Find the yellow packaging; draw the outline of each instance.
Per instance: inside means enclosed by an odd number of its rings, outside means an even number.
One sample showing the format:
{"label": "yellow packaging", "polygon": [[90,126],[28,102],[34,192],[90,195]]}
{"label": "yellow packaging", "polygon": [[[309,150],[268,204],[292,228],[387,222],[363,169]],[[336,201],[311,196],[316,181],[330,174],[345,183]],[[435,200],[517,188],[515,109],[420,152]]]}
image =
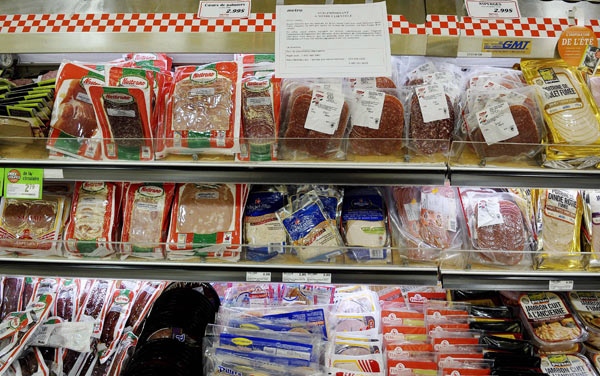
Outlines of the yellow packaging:
{"label": "yellow packaging", "polygon": [[574,189],[543,189],[540,195],[541,236],[539,239],[541,248],[537,257],[537,268],[548,270],[583,270],[585,265],[584,255],[581,251],[580,232],[583,209],[583,202],[580,192]]}
{"label": "yellow packaging", "polygon": [[[538,88],[538,98],[549,132],[548,148],[546,148],[547,160],[562,160],[600,155],[600,113],[580,71],[559,59],[523,59],[520,64],[527,83]],[[566,145],[577,145],[576,147]]]}

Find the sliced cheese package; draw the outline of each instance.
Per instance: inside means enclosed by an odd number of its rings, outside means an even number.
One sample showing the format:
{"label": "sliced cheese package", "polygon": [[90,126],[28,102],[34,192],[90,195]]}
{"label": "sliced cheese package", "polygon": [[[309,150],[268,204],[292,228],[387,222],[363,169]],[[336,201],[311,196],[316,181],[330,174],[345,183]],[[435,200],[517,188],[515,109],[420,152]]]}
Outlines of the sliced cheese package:
{"label": "sliced cheese package", "polygon": [[520,64],[525,78],[530,85],[535,85],[538,89],[538,98],[549,132],[549,138],[546,149],[546,158],[545,165],[551,167],[570,166],[569,160],[576,160],[579,165],[582,159],[591,158],[598,155],[600,150],[600,114],[589,89],[580,71],[559,59],[523,59]]}
{"label": "sliced cheese package", "polygon": [[541,235],[539,239],[536,265],[537,269],[560,270],[582,270],[585,265],[585,258],[581,248],[580,235],[583,206],[583,202],[579,191],[572,189],[542,189],[539,196],[539,218],[541,226]]}

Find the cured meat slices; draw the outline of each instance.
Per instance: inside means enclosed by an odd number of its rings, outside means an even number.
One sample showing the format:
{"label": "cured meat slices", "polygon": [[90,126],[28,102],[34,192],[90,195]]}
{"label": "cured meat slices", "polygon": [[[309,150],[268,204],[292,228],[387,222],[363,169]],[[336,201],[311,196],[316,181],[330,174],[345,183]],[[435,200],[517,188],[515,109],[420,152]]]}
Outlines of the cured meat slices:
{"label": "cured meat slices", "polygon": [[411,99],[410,110],[410,120],[409,133],[412,146],[418,151],[425,154],[431,154],[439,152],[444,152],[448,151],[452,134],[454,130],[456,120],[456,116],[453,104],[449,96],[445,94],[449,113],[448,117],[444,119],[425,122],[423,118],[423,113],[417,95],[413,95]]}

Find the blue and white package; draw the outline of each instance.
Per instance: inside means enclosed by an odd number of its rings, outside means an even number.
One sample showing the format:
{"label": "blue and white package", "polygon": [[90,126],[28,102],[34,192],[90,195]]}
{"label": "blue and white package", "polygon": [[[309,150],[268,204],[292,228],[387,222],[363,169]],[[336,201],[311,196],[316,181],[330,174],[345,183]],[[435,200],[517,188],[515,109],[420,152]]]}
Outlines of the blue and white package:
{"label": "blue and white package", "polygon": [[286,203],[287,199],[287,193],[285,187],[281,186],[274,186],[272,187],[261,187],[253,188],[248,197],[246,204],[243,223],[244,227],[244,243],[247,244],[247,259],[254,261],[263,261],[284,252],[287,238],[286,232],[276,214]]}
{"label": "blue and white package", "polygon": [[345,194],[341,217],[342,227],[342,232],[346,246],[350,247],[348,255],[352,259],[359,261],[378,261],[391,262],[391,250],[385,248],[390,246],[390,238],[388,227],[387,214],[383,197],[381,193],[377,188],[369,187],[356,187],[354,188],[346,189]]}

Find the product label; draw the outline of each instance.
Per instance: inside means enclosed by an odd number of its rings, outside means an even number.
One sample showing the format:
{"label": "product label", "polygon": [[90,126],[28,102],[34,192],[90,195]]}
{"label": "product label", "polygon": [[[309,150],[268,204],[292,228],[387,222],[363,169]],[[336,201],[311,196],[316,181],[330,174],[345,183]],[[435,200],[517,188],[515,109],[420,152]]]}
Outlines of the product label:
{"label": "product label", "polygon": [[551,115],[563,111],[583,108],[583,102],[576,89],[574,84],[562,68],[543,68],[538,70],[540,77],[534,80],[534,83],[542,88],[542,98],[544,111]]}
{"label": "product label", "polygon": [[263,97],[250,97],[246,98],[246,104],[248,107],[265,106],[271,106],[272,104],[271,102],[271,98],[266,96],[261,96]]}
{"label": "product label", "polygon": [[555,293],[539,293],[537,294],[526,294],[520,298],[520,304],[528,319],[537,321],[540,320],[545,320],[554,318],[568,316],[569,312],[561,299]]}
{"label": "product label", "polygon": [[573,190],[566,190],[552,189],[546,191],[546,198],[543,211],[544,215],[553,218],[566,222],[570,224],[575,224],[577,216],[577,191]]}
{"label": "product label", "polygon": [[412,222],[417,221],[419,220],[421,207],[420,203],[415,202],[411,202],[403,205],[405,210],[406,216],[408,221]]}
{"label": "product label", "polygon": [[354,92],[356,100],[351,116],[353,125],[361,126],[373,129],[379,129],[382,110],[384,105],[385,93],[371,90],[355,89]]}
{"label": "product label", "polygon": [[437,69],[433,63],[432,62],[428,62],[419,66],[409,73],[408,76],[411,81],[417,79],[422,79],[427,75],[433,74],[435,73]]}
{"label": "product label", "polygon": [[600,293],[596,292],[569,292],[569,298],[571,303],[581,319],[594,328],[600,329]]}
{"label": "product label", "polygon": [[250,0],[239,0],[233,1],[230,0],[226,1],[200,1],[198,15],[201,18],[247,18],[250,13],[251,4]]}
{"label": "product label", "polygon": [[500,211],[500,205],[498,199],[486,199],[480,200],[477,204],[477,226],[480,227],[496,225],[505,223],[503,217]]}
{"label": "product label", "polygon": [[360,77],[358,78],[350,78],[347,80],[351,89],[359,88],[368,90],[377,88],[376,78],[374,77]]}
{"label": "product label", "polygon": [[133,118],[137,117],[135,111],[133,110],[127,110],[116,108],[107,108],[107,115],[113,117],[126,117]]}
{"label": "product label", "polygon": [[596,374],[588,365],[586,361],[576,355],[566,354],[558,354],[554,355],[549,355],[543,356],[540,368],[545,373],[549,375],[558,375],[581,376],[592,376]]}
{"label": "product label", "polygon": [[306,120],[304,126],[305,128],[330,135],[334,134],[338,127],[342,110],[344,103],[344,97],[341,92],[331,91],[315,88],[313,91],[311,102]]}
{"label": "product label", "polygon": [[517,0],[497,0],[493,1],[481,0],[466,0],[465,3],[468,15],[475,18],[520,18],[520,12]]}
{"label": "product label", "polygon": [[490,145],[516,137],[519,133],[511,113],[508,103],[502,103],[487,107],[484,110],[477,112],[477,120],[482,133],[487,144]]}
{"label": "product label", "polygon": [[441,222],[445,223],[448,231],[457,232],[456,209],[454,200],[450,198],[445,197],[441,194],[439,194],[439,190],[434,189],[434,192],[423,192],[421,199],[421,217],[428,217],[427,211],[434,213],[438,213],[445,218]]}
{"label": "product label", "polygon": [[427,123],[444,119],[448,119],[450,116],[445,93],[443,86],[440,84],[433,84],[416,87],[415,92],[418,98],[424,122]]}

